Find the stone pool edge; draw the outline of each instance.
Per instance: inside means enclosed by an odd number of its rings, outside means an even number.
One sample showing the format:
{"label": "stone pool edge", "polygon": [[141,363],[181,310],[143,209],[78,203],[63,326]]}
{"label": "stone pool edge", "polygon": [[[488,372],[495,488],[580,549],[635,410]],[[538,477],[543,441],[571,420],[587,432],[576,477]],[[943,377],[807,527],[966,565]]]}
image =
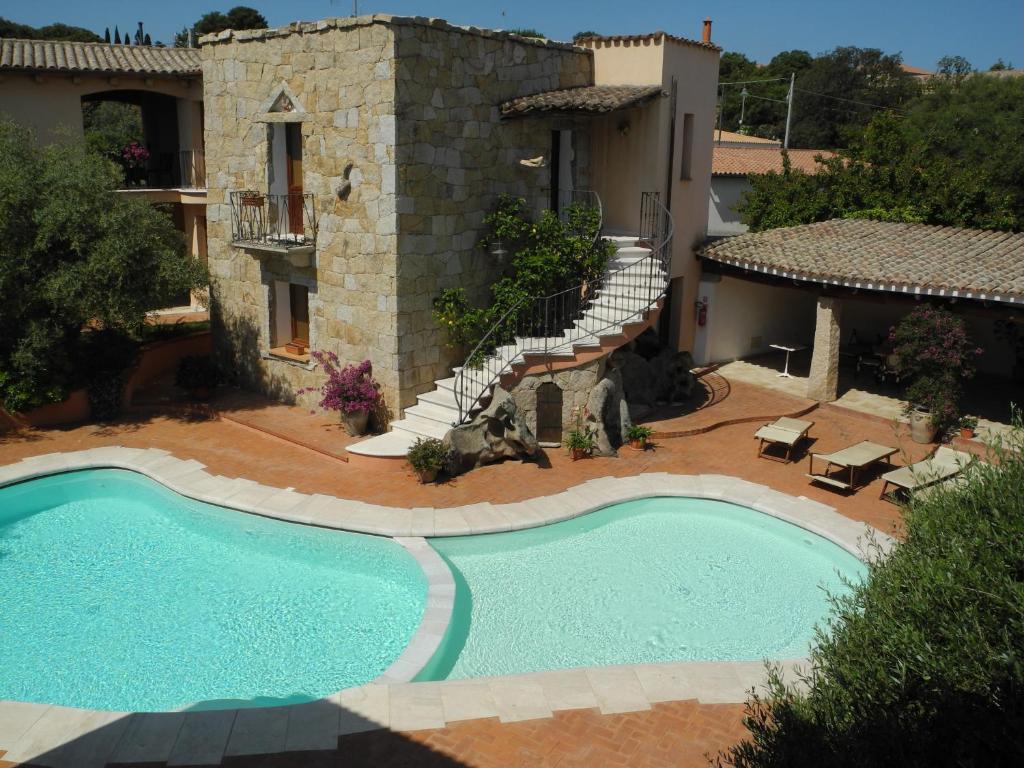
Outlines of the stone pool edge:
{"label": "stone pool edge", "polygon": [[[0,750],[7,748],[6,761],[75,766],[78,756],[94,758],[102,752],[110,762],[165,762],[169,765],[216,764],[225,756],[336,748],[338,736],[381,728],[406,731],[444,727],[449,722],[491,716],[505,723],[552,716],[554,711],[596,707],[604,714],[646,710],[656,703],[692,699],[708,704],[743,703],[750,688],[763,685],[766,677],[763,662],[672,662],[569,669],[488,678],[409,683],[439,646],[451,615],[455,589],[450,570],[424,537],[482,534],[537,527],[576,517],[612,504],[654,496],[678,496],[720,500],[751,508],[813,532],[867,562],[886,555],[896,541],[878,530],[846,518],[827,505],[772,490],[766,486],[723,475],[677,475],[661,473],[593,479],[554,495],[499,506],[487,502],[444,509],[387,507],[267,486],[245,479],[210,475],[199,461],[178,459],[163,449],[108,447],[30,457],[0,468],[0,487],[57,473],[87,469],[116,468],[138,472],[176,492],[196,500],[280,520],[393,537],[418,561],[428,580],[428,603],[416,633],[399,658],[373,682],[309,703],[276,707],[157,713],[110,712],[0,700]],[[789,679],[806,659],[778,661]]]}

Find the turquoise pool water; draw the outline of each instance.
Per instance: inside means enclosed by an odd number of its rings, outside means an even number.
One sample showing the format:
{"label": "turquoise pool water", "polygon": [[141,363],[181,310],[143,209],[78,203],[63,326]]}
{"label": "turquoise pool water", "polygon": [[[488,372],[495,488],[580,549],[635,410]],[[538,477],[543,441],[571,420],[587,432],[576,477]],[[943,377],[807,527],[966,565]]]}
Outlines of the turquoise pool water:
{"label": "turquoise pool water", "polygon": [[388,539],[288,524],[188,500],[137,474],[118,470],[91,470],[54,476],[0,489],[0,698],[103,709],[158,711],[204,702],[200,707],[251,706],[310,700],[375,678],[397,658],[416,630],[425,606],[427,586],[421,568],[402,547]]}
{"label": "turquoise pool water", "polygon": [[492,535],[435,539],[431,542],[456,573],[456,610],[446,641],[420,679],[464,678],[596,665],[693,660],[747,660],[796,658],[807,653],[816,623],[824,623],[830,608],[826,592],[844,592],[844,579],[862,578],[866,568],[857,558],[821,537],[753,510],[721,502],[694,499],[652,498],[616,505],[582,517],[542,528]]}

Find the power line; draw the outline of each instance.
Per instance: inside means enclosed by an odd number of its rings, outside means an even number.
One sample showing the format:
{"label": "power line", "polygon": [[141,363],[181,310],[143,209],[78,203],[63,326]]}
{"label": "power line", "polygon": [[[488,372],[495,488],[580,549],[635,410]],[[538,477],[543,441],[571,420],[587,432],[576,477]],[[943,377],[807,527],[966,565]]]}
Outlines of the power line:
{"label": "power line", "polygon": [[832,99],[838,101],[866,106],[878,109],[888,110],[903,113],[902,110],[887,106],[879,105],[853,99],[844,98],[816,92],[801,88],[795,88],[795,90],[808,94],[817,96],[823,98]]}
{"label": "power line", "polygon": [[777,78],[773,78],[757,80],[726,82],[719,82],[719,86],[732,85],[741,85],[768,82],[784,81],[789,78],[782,77]]}

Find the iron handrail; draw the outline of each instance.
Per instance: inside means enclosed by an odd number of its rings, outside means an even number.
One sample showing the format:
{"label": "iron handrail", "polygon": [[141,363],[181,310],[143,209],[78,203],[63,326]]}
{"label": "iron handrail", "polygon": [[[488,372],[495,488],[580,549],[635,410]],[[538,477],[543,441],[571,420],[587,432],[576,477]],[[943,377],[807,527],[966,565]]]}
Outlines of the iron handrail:
{"label": "iron handrail", "polygon": [[232,241],[238,243],[253,243],[288,248],[295,248],[315,245],[318,227],[314,196],[310,193],[267,194],[256,190],[241,190],[229,192],[232,221]]}
{"label": "iron handrail", "polygon": [[[641,197],[641,223],[638,241],[649,244],[649,254],[634,262],[624,263],[598,277],[547,296],[522,298],[506,311],[477,344],[455,376],[453,390],[458,411],[458,424],[464,423],[488,392],[515,363],[527,355],[574,354],[574,345],[582,339],[599,342],[599,337],[614,327],[619,329],[633,318],[644,315],[667,291],[674,225],[671,215],[656,192],[644,192]],[[610,304],[603,307],[608,316],[591,315],[599,322],[581,328],[579,323],[605,286],[608,280]],[[533,303],[527,312],[522,311],[524,306]],[[597,238],[601,237],[599,224]]]}

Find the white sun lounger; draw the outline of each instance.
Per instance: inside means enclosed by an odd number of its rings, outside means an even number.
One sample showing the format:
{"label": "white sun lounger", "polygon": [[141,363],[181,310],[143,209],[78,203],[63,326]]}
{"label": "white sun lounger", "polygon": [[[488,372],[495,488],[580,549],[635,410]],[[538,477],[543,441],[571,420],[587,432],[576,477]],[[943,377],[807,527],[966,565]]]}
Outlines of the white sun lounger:
{"label": "white sun lounger", "polygon": [[814,423],[787,417],[782,417],[773,422],[762,426],[755,434],[755,438],[759,439],[758,456],[765,457],[764,451],[765,443],[786,445],[786,461],[790,460],[793,448],[798,444],[800,440],[805,438]]}
{"label": "white sun lounger", "polygon": [[[901,490],[912,493],[954,478],[958,475],[976,459],[972,454],[955,450],[945,446],[939,446],[932,456],[910,465],[896,469],[883,475],[883,486],[880,497],[895,501],[895,492]],[[892,490],[888,489],[890,485],[895,486]]]}

